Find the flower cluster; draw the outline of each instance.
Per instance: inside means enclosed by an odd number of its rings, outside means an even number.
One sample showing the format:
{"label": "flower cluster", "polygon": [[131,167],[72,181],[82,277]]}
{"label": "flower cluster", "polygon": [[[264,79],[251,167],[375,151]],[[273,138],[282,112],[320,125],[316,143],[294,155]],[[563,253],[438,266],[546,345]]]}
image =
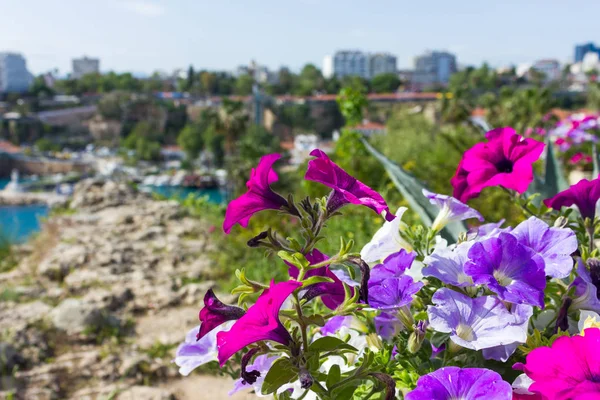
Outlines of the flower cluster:
{"label": "flower cluster", "polygon": [[[314,150],[305,177],[332,189],[325,198],[295,202],[293,196],[283,197],[270,188],[278,178],[273,168],[280,155],[265,155],[251,174],[246,193],[229,203],[222,229],[228,234],[236,224],[246,227],[254,213],[271,209],[299,220],[300,235],[277,235],[269,228],[248,243],[278,255],[272,267],[286,270],[290,278],[281,282],[257,282],[247,278],[245,270],[238,270],[237,305],[225,304],[209,289],[199,314],[200,326],[189,331],[174,360],[184,376],[200,365],[213,361],[236,379],[231,392],[253,390],[256,395],[280,398],[325,399],[366,398],[420,400],[600,399],[600,251],[596,247],[596,204],[600,196],[600,179],[582,181],[542,202],[546,205],[515,226],[503,228],[503,222],[488,222],[465,202],[480,195],[485,187],[500,186],[518,200],[534,179],[533,168],[545,145],[531,138],[525,139],[509,127],[488,131],[486,140],[465,152],[452,181],[453,197],[424,190],[420,195],[439,210],[430,227],[409,226],[401,220],[407,209],[401,206],[394,216],[382,196],[347,173],[322,151]],[[363,205],[383,217],[381,227],[359,253],[352,250],[353,243],[342,240],[338,253],[325,254],[317,248],[330,218],[343,217],[339,209],[347,205]],[[449,223],[477,223],[452,242],[441,236]],[[569,129],[582,129],[591,121],[580,121]],[[578,212],[564,211],[564,207],[576,207]]]}

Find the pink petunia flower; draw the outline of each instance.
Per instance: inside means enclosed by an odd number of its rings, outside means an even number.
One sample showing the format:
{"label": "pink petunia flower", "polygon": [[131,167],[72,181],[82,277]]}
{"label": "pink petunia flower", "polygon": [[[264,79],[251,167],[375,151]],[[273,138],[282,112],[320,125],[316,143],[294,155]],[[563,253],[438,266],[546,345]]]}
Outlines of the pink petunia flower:
{"label": "pink petunia flower", "polygon": [[576,205],[578,208],[583,218],[589,218],[593,220],[595,216],[595,212],[596,204],[600,198],[600,178],[595,179],[590,181],[586,179],[580,180],[577,184],[573,185],[568,189],[559,193],[553,197],[544,200],[544,204],[548,207],[559,211],[563,206],[569,206]]}
{"label": "pink petunia flower", "polygon": [[538,347],[528,354],[523,369],[526,374],[533,382],[528,388],[530,392],[540,394],[544,399],[551,400],[585,399],[589,400],[600,399],[600,328],[587,328],[584,336],[560,337],[549,347]]}
{"label": "pink petunia flower", "polygon": [[251,171],[250,179],[246,183],[248,191],[236,199],[230,202],[227,208],[223,225],[223,229],[225,233],[229,234],[233,226],[237,223],[246,228],[250,219],[257,212],[268,209],[273,209],[278,210],[287,205],[287,201],[283,197],[271,190],[270,185],[278,180],[276,172],[272,169],[272,165],[282,156],[278,154],[270,154],[262,157],[259,162],[257,167]]}
{"label": "pink petunia flower", "polygon": [[500,186],[517,191],[522,194],[526,191],[529,185],[533,180],[533,171],[532,164],[540,157],[545,145],[541,142],[531,139],[525,139],[509,127],[493,129],[486,133],[487,143],[479,143],[465,152],[454,176],[451,180],[454,191],[453,196],[464,203],[471,199],[477,197],[485,187]]}
{"label": "pink petunia flower", "polygon": [[560,148],[558,149],[562,152],[568,151],[571,147],[572,146],[570,142],[563,138],[559,138],[557,140],[556,138],[555,144]]}
{"label": "pink petunia flower", "polygon": [[300,282],[291,280],[275,284],[272,280],[270,287],[264,290],[257,300],[255,304],[250,307],[244,316],[237,320],[230,330],[226,332],[219,332],[217,336],[218,356],[219,362],[221,366],[234,354],[250,344],[266,340],[274,341],[284,345],[288,345],[292,338],[279,319],[279,313],[281,306],[291,293],[303,284]]}
{"label": "pink petunia flower", "polygon": [[359,205],[363,205],[370,208],[379,214],[385,211],[385,219],[390,222],[396,217],[390,211],[385,201],[380,194],[350,175],[335,163],[321,150],[315,149],[309,154],[317,158],[309,161],[305,179],[321,183],[333,189],[329,197],[327,206],[329,211],[332,212],[349,203]]}

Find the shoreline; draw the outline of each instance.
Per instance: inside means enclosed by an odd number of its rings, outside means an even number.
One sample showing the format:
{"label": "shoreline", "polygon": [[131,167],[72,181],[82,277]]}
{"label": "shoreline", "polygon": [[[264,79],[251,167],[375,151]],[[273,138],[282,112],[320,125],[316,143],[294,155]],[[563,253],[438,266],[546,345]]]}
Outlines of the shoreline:
{"label": "shoreline", "polygon": [[68,199],[67,196],[49,192],[12,192],[0,191],[0,206],[20,206],[41,205],[45,205],[49,207],[52,207],[66,203]]}

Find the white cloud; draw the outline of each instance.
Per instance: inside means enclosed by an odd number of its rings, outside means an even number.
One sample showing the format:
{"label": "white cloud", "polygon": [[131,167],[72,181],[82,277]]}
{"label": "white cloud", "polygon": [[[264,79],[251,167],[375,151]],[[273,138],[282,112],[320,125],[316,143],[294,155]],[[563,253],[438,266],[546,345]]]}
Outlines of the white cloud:
{"label": "white cloud", "polygon": [[125,1],[119,4],[124,8],[141,16],[150,17],[155,17],[162,16],[166,11],[165,7],[157,3],[145,0],[133,0],[129,1]]}

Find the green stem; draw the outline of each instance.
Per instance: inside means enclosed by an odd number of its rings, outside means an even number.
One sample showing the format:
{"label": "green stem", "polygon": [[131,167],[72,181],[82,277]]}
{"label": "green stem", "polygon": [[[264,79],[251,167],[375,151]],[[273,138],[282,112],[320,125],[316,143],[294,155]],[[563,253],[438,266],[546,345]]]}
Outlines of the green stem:
{"label": "green stem", "polygon": [[303,320],[302,317],[303,316],[302,312],[302,308],[301,308],[299,299],[297,293],[294,293],[295,306],[299,319],[298,323],[299,323],[301,330],[304,351],[307,351],[308,347],[308,341],[306,329],[306,325]]}

